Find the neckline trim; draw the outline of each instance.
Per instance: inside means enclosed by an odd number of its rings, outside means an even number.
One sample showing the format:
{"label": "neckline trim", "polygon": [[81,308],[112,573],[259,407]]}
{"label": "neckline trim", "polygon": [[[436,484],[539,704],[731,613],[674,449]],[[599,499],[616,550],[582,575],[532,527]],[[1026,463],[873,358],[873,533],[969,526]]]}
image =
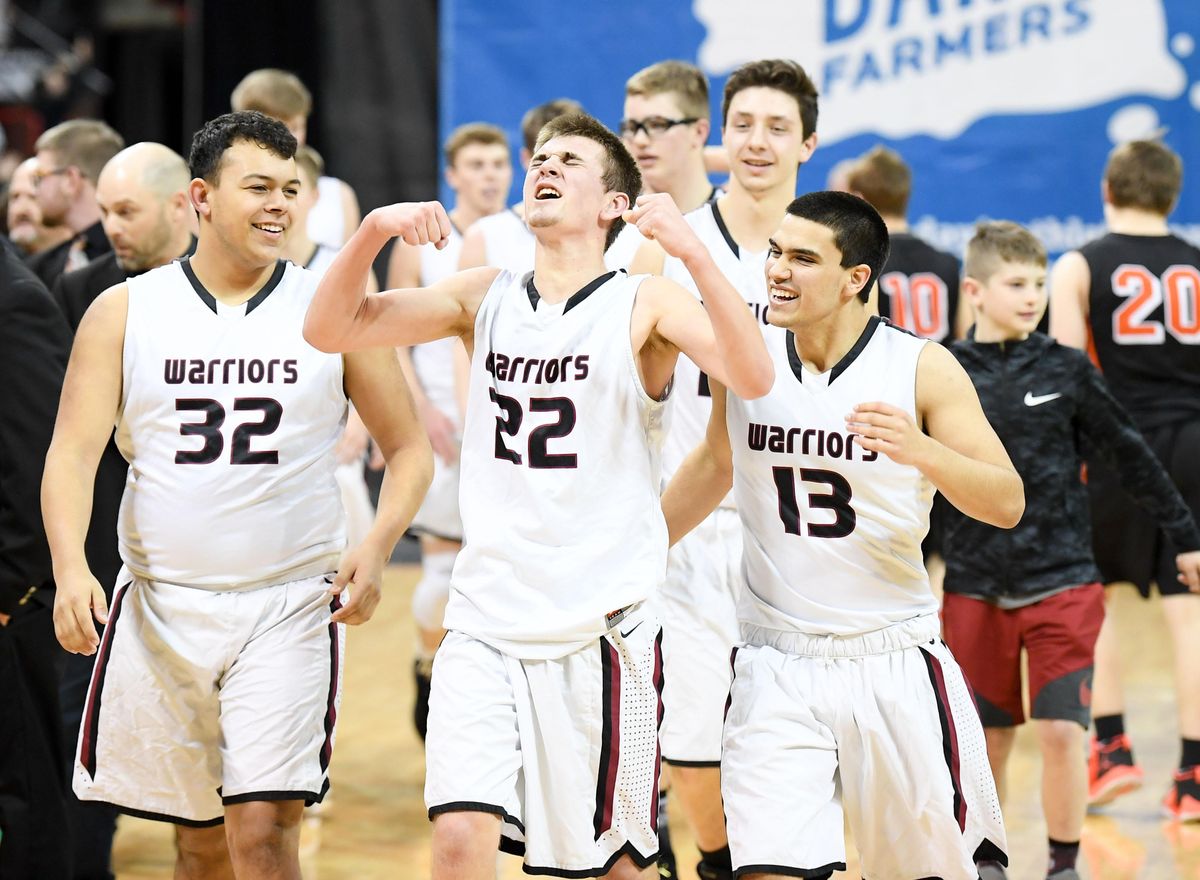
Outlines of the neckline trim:
{"label": "neckline trim", "polygon": [[[278,286],[282,280],[288,262],[277,258],[275,269],[265,284],[245,303],[245,314],[248,315],[264,301]],[[217,300],[204,286],[196,275],[194,270],[190,264],[190,254],[179,260],[182,269],[193,289],[201,300],[214,314],[218,314]]]}
{"label": "neckline trim", "polygon": [[[863,351],[880,325],[884,323],[878,315],[872,315],[857,340],[847,353],[836,363],[829,373],[828,384],[832,384],[838,377],[844,373]],[[788,330],[786,334],[787,353],[789,365],[797,380],[803,383],[804,366],[796,348],[794,331]]]}
{"label": "neckline trim", "polygon": [[[602,275],[587,284],[566,300],[563,311],[565,314],[588,298],[593,293],[623,270],[613,270]],[[534,274],[530,273],[526,285],[526,292],[532,308],[536,312],[541,296],[534,283]]]}

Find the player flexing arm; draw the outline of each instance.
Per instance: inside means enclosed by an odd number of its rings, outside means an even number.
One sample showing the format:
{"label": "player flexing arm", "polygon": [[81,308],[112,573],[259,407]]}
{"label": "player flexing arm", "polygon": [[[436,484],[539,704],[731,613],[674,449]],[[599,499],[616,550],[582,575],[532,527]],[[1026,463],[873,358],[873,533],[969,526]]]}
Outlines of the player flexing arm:
{"label": "player flexing arm", "polygon": [[[92,654],[100,643],[92,618],[107,623],[107,609],[103,590],[87,566],[83,547],[90,516],[95,469],[119,410],[122,392],[122,359],[129,290],[123,283],[105,292],[87,312],[79,328],[68,369],[53,440],[47,457],[43,491],[46,530],[53,553],[58,590],[55,609],[55,628],[60,641],[70,652]],[[383,452],[388,465],[375,524],[365,541],[345,554],[330,592],[338,593],[353,583],[351,598],[332,619],[353,624],[368,621],[379,601],[383,565],[417,507],[428,483],[431,468],[429,447],[417,425],[414,407],[391,351],[373,350],[345,356],[345,388]]]}
{"label": "player flexing arm", "polygon": [[[643,283],[634,314],[635,349],[640,352],[648,392],[661,394],[668,385],[678,351],[683,351],[708,373],[751,399],[767,391],[774,373],[753,317],[665,193],[641,198],[631,211],[622,193],[615,205],[645,236],[655,238],[690,270],[705,298],[703,307],[682,288],[666,279],[650,278]],[[407,244],[441,243],[449,236],[450,222],[439,202],[391,205],[370,214],[326,274],[311,305],[305,324],[306,340],[325,351],[349,350],[375,345],[413,344],[453,335],[461,336],[471,349],[475,312],[499,270],[488,268],[464,271],[424,289],[387,291],[373,296],[365,292],[366,270],[387,239],[398,236]],[[526,184],[527,199],[540,179],[557,180],[569,154],[549,155],[550,141],[535,160]]]}

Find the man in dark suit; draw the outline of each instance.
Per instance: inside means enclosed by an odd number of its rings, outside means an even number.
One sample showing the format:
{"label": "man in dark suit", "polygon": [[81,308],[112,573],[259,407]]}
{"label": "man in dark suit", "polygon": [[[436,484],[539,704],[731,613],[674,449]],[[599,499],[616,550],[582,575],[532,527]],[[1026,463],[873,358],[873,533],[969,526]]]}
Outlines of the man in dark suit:
{"label": "man in dark suit", "polygon": [[63,740],[57,690],[65,654],[56,641],[52,618],[54,591],[50,557],[41,520],[40,489],[44,460],[51,438],[70,346],[68,328],[44,286],[22,263],[14,248],[6,243],[0,249],[0,834],[0,876],[8,880],[70,880],[70,849],[62,845],[67,833],[65,806],[67,787],[66,766],[61,758]]}
{"label": "man in dark suit", "polygon": [[96,120],[70,120],[47,130],[35,144],[37,165],[34,176],[44,224],[50,227],[65,226],[71,230],[73,236],[56,247],[30,258],[27,264],[50,290],[62,273],[80,268],[111,249],[101,226],[95,195],[95,186],[102,168],[124,145],[122,137],[104,123]]}
{"label": "man in dark suit", "polygon": [[[191,178],[185,160],[169,148],[157,143],[139,143],[119,152],[105,165],[98,178],[95,196],[103,228],[114,249],[82,268],[62,275],[54,285],[54,296],[74,333],[91,303],[108,288],[193,251],[195,242],[192,233],[196,217],[186,191]],[[121,564],[117,544],[117,520],[128,467],[111,438],[98,465],[90,526],[84,548],[90,567],[110,598]],[[75,880],[108,880],[110,855],[117,811],[107,804],[80,801],[70,792],[68,802],[75,849]],[[95,656],[70,654],[60,693],[66,738],[64,757],[70,768]]]}

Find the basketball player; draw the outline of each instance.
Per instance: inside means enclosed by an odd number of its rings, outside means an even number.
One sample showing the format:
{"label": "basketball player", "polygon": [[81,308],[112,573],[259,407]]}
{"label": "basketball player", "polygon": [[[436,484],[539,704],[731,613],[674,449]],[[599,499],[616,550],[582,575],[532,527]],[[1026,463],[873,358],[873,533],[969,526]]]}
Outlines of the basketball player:
{"label": "basketball player", "polygon": [[[414,589],[412,608],[418,631],[417,655],[414,662],[416,693],[413,722],[422,740],[426,734],[433,655],[445,634],[442,624],[454,560],[462,545],[462,524],[458,509],[459,475],[458,463],[468,364],[461,342],[451,338],[400,350],[402,365],[435,454],[434,480],[411,527],[420,537],[422,576]],[[440,249],[431,244],[417,248],[396,240],[389,259],[388,288],[395,289],[427,287],[456,272],[462,245],[462,233],[482,218],[503,212],[512,181],[512,163],[507,139],[502,130],[486,123],[469,123],[454,130],[444,145],[445,179],[456,199],[448,214],[452,226],[446,245]]]}
{"label": "basketball player", "polygon": [[23,256],[34,256],[70,239],[73,235],[72,229],[64,225],[51,227],[44,225],[40,206],[37,199],[36,173],[38,165],[36,157],[31,157],[18,164],[8,185],[6,211],[8,238],[19,250]]}
{"label": "basketball player", "polygon": [[[306,86],[292,73],[278,69],[266,68],[253,71],[240,81],[231,96],[231,109],[235,111],[258,111],[282,121],[301,145],[306,144],[308,119],[312,111],[312,95]],[[353,189],[346,182],[322,173],[317,184],[321,197],[315,203],[307,224],[310,238],[335,249],[340,248],[357,226],[361,216],[358,200]]]}
{"label": "basketball player", "polygon": [[[1200,250],[1171,234],[1166,223],[1182,188],[1182,163],[1175,153],[1157,141],[1136,141],[1119,146],[1110,154],[1101,188],[1108,234],[1059,259],[1051,275],[1051,332],[1060,342],[1092,351],[1115,396],[1130,414],[1171,476],[1195,517],[1200,518],[1200,490],[1195,451],[1200,445]],[[1147,598],[1151,582],[1157,583],[1174,646],[1176,689],[1182,746],[1179,766],[1163,807],[1175,820],[1200,820],[1200,639],[1200,599],[1175,578],[1175,556],[1183,550],[1137,509],[1102,462],[1089,461],[1088,481],[1092,505],[1096,559],[1106,583],[1130,582]],[[1143,773],[1134,762],[1124,723],[1116,628],[1106,622],[1097,643],[1093,711],[1096,729],[1089,768],[1091,804],[1101,804],[1141,785]]]}
{"label": "basketball player", "polygon": [[[83,799],[111,802],[128,813],[175,823],[178,843],[176,878],[299,877],[298,838],[301,809],[324,796],[339,701],[344,624],[364,622],[377,606],[383,565],[429,482],[430,455],[392,352],[385,349],[332,358],[302,340],[301,325],[315,277],[279,259],[298,185],[294,161],[295,140],[281,123],[257,113],[231,113],[209,122],[195,136],[189,161],[194,178],[188,188],[201,223],[195,256],[160,267],[110,289],[90,308],[77,333],[43,485],[43,506],[58,588],[54,617],[59,640],[69,651],[98,654],[74,772],[74,790]],[[368,540],[342,557],[342,526],[332,452],[345,418],[348,395],[353,399],[390,465],[376,521]],[[113,427],[131,468],[118,529],[124,569],[109,612],[102,589],[88,568],[83,551],[95,464]],[[108,625],[98,640],[92,617]]]}
{"label": "basketball player", "polygon": [[1104,616],[1104,595],[1093,556],[1086,486],[1078,477],[1085,447],[1115,468],[1142,508],[1172,536],[1177,546],[1190,549],[1175,560],[1180,572],[1200,589],[1200,532],[1168,475],[1086,356],[1035,331],[1046,307],[1046,250],[1034,235],[1016,223],[997,221],[980,223],[967,247],[962,288],[977,319],[967,338],[949,348],[970,377],[991,425],[998,433],[1026,486],[1026,508],[1020,524],[1009,532],[974,520],[950,507],[944,512],[946,575],[942,617],[945,638],[971,684],[984,728],[993,775],[1003,800],[1006,765],[1024,714],[1022,691],[1022,649],[1026,655],[1030,703],[1042,759],[1042,804],[1049,838],[1047,880],[1079,880],[1076,866],[1087,799],[1086,733],[1089,725],[1095,642]]}
{"label": "basketball player", "polygon": [[[707,78],[696,66],[682,61],[667,60],[641,69],[626,81],[624,111],[620,132],[626,146],[637,161],[646,193],[664,192],[670,195],[684,215],[715,197],[719,192],[709,181],[704,162],[704,148],[710,132],[709,90]],[[627,225],[606,254],[606,264],[611,268],[627,268],[644,241],[634,226]]]}
{"label": "basketball player", "polygon": [[[494,213],[474,224],[464,234],[458,266],[460,270],[485,266],[503,269],[519,274],[533,270],[535,237],[524,221],[524,204],[518,203],[508,210]],[[523,144],[520,153],[521,169],[528,169],[537,137],[545,124],[562,115],[583,113],[582,105],[571,99],[559,98],[534,107],[527,111],[521,121]]]}
{"label": "basketball player", "polygon": [[[733,497],[729,495],[704,524],[670,551],[668,575],[659,599],[667,632],[666,707],[662,739],[664,760],[671,766],[672,784],[691,826],[702,857],[697,869],[700,878],[729,878],[732,871],[720,791],[721,732],[730,681],[729,653],[737,639],[736,595],[739,576],[741,529]],[[724,91],[722,140],[732,169],[726,193],[688,214],[686,218],[727,278],[733,283],[765,331],[768,304],[763,278],[769,239],[796,193],[798,169],[816,150],[817,90],[805,71],[793,61],[769,60],[748,63],[730,75]],[[672,421],[664,449],[664,475],[668,479],[703,437],[711,404],[707,375],[683,357],[677,369]],[[696,292],[686,267],[651,243],[640,251],[631,271],[659,273]]]}
{"label": "basketball player", "polygon": [[[450,631],[436,656],[428,733],[426,799],[433,822],[434,878],[468,880],[494,876],[496,843],[525,855],[526,872],[574,876],[642,877],[656,855],[657,738],[662,674],[658,624],[643,605],[664,574],[667,540],[658,500],[663,403],[681,349],[710,372],[727,378],[751,398],[764,391],[772,373],[754,318],[665,193],[629,202],[641,187],[637,165],[617,137],[589,116],[555,118],[540,132],[524,187],[525,217],[538,239],[535,271],[520,276],[490,268],[458,273],[428,288],[364,296],[361,280],[375,255],[391,235],[413,244],[444,241],[452,227],[438,203],[393,206],[373,212],[332,267],[311,306],[305,332],[319,348],[336,349],[460,336],[473,354],[462,450],[460,502],[465,541],[454,568],[444,626]],[[687,264],[704,297],[704,306],[671,281],[604,270],[603,255],[626,218]]]}
{"label": "basketball player", "polygon": [[969,307],[959,299],[959,262],[955,257],[934,248],[910,232],[907,217],[912,179],[911,170],[898,153],[878,145],[856,160],[846,172],[847,190],[865,199],[880,213],[888,227],[891,246],[875,292],[879,314],[898,326],[919,336],[947,344],[954,338],[961,338],[971,322]]}
{"label": "basketball player", "polygon": [[1023,507],[1021,482],[980,408],[967,376],[946,350],[890,326],[866,304],[870,285],[887,256],[887,227],[871,206],[848,193],[818,192],[795,199],[771,240],[767,269],[771,324],[785,331],[766,337],[775,368],[774,388],[762,399],[751,402],[712,383],[712,413],[706,437],[677,472],[662,500],[672,539],[695,527],[733,485],[745,536],[738,612],[741,634],[723,739],[722,790],[736,876],[827,878],[844,867],[843,810],[850,821],[866,877],[959,880],[1003,876],[1005,838],[981,729],[965,680],[939,636],[938,608],[923,568],[920,548],[935,487],[967,514],[1007,529],[1018,523]]}

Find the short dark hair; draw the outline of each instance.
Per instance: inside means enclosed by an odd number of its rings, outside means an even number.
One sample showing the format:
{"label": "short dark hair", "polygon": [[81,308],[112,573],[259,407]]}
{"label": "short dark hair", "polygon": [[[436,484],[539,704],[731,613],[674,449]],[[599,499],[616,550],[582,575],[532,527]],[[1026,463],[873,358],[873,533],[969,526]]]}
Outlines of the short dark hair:
{"label": "short dark hair", "polygon": [[189,167],[193,178],[201,178],[214,184],[219,174],[224,155],[233,144],[240,141],[251,141],[283,159],[294,158],[298,145],[296,139],[282,122],[257,111],[236,111],[219,116],[209,121],[194,135],[188,159]]}
{"label": "short dark hair", "polygon": [[732,73],[726,83],[723,94],[722,113],[722,126],[726,124],[731,101],[737,93],[748,88],[763,87],[779,90],[791,96],[797,101],[802,127],[802,134],[806,139],[816,131],[818,112],[818,91],[812,80],[799,63],[785,59],[769,59],[750,62],[741,66]]}
{"label": "short dark hair", "polygon": [[528,110],[522,117],[521,124],[523,142],[525,149],[532,153],[535,148],[539,133],[544,126],[554,118],[565,115],[584,114],[584,108],[578,101],[568,98],[559,98],[538,105]]}
{"label": "short dark hair", "polygon": [[788,214],[805,219],[829,228],[833,232],[835,245],[842,254],[841,267],[848,268],[861,264],[867,265],[871,273],[870,278],[858,295],[861,300],[867,303],[872,283],[877,280],[889,253],[889,237],[886,225],[876,209],[863,199],[849,193],[834,191],[819,191],[799,196],[787,208]]}
{"label": "short dark hair", "polygon": [[1118,208],[1135,208],[1166,216],[1172,211],[1182,187],[1183,166],[1180,157],[1166,145],[1154,140],[1129,141],[1116,147],[1110,154],[1104,174],[1111,204]]}
{"label": "short dark hair", "polygon": [[[642,190],[642,178],[636,162],[619,137],[596,119],[583,113],[555,117],[542,128],[534,145],[535,153],[553,138],[571,136],[583,137],[599,144],[605,150],[605,167],[602,177],[602,182],[608,191],[625,193],[629,198],[631,206]],[[618,217],[608,229],[605,245],[606,250],[612,245],[625,223],[624,218]]]}
{"label": "short dark hair", "polygon": [[911,190],[912,173],[909,167],[898,153],[881,145],[878,145],[858,159],[852,167],[847,177],[849,189],[859,194],[883,214],[895,217],[906,216]]}

